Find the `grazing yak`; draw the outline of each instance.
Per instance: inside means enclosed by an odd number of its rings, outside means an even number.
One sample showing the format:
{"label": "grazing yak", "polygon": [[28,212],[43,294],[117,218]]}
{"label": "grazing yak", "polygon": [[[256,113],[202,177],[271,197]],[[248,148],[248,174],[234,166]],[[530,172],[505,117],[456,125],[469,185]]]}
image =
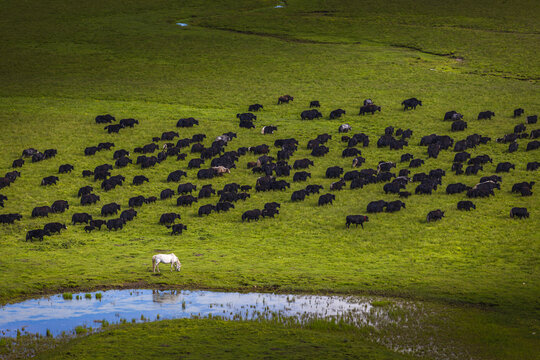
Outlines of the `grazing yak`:
{"label": "grazing yak", "polygon": [[415,168],[419,167],[425,163],[424,160],[420,159],[412,159],[409,164],[410,169],[411,168]]}
{"label": "grazing yak", "polygon": [[376,111],[381,111],[381,107],[373,104],[367,104],[369,105],[365,105],[360,108],[359,115],[364,115],[368,113],[371,113],[372,116]]}
{"label": "grazing yak", "polygon": [[339,181],[331,183],[329,189],[332,190],[342,190],[346,185],[346,183],[344,179],[343,178],[339,180]]}
{"label": "grazing yak", "polygon": [[179,184],[177,190],[178,194],[185,194],[190,193],[197,190],[197,185],[195,185],[191,183],[187,183],[183,184]]}
{"label": "grazing yak", "polygon": [[118,159],[117,159],[115,163],[115,166],[118,168],[126,167],[127,165],[132,163],[132,161],[130,158],[126,157],[122,157]]}
{"label": "grazing yak", "polygon": [[354,148],[347,148],[342,151],[342,157],[356,157],[361,155],[361,150]]}
{"label": "grazing yak", "polygon": [[453,122],[452,121],[451,130],[452,131],[454,132],[459,131],[464,131],[468,126],[467,122],[466,122],[462,120],[458,120]]}
{"label": "grazing yak", "polygon": [[230,169],[226,167],[222,166],[215,166],[211,168],[215,173],[218,176],[220,176],[226,173],[230,173]]}
{"label": "grazing yak", "polygon": [[181,215],[176,213],[165,213],[161,215],[159,220],[159,224],[163,225],[170,224],[174,223],[176,219],[181,219]]}
{"label": "grazing yak", "polygon": [[209,187],[204,187],[199,191],[198,198],[209,198],[214,194],[216,193],[214,189],[211,188],[211,186]]}
{"label": "grazing yak", "polygon": [[463,115],[453,110],[445,113],[443,121],[451,120],[452,121],[462,120],[463,119]]}
{"label": "grazing yak", "polygon": [[53,212],[52,208],[48,206],[42,206],[40,207],[35,207],[32,211],[31,216],[32,218],[39,217],[48,217],[48,214]]}
{"label": "grazing yak", "polygon": [[476,207],[474,203],[470,201],[459,201],[457,204],[457,209],[460,210],[470,211],[472,209],[476,209]]}
{"label": "grazing yak", "polygon": [[190,206],[194,203],[192,202],[198,202],[198,199],[195,197],[191,195],[183,195],[177,198],[177,206]]}
{"label": "grazing yak", "polygon": [[431,211],[430,211],[427,216],[426,220],[428,223],[432,221],[436,221],[442,219],[444,216],[444,211],[443,211],[439,209]]}
{"label": "grazing yak", "polygon": [[18,168],[23,166],[25,162],[24,159],[17,159],[12,162],[12,168]]}
{"label": "grazing yak", "polygon": [[55,200],[51,206],[52,212],[57,213],[62,213],[67,209],[69,209],[69,205],[67,201],[65,200]]}
{"label": "grazing yak", "polygon": [[115,147],[115,144],[111,142],[102,142],[104,143],[99,143],[97,147],[100,151],[103,150],[109,150],[113,147]]}
{"label": "grazing yak", "polygon": [[332,111],[331,110],[329,117],[330,120],[339,118],[343,115],[346,114],[346,111],[342,109],[337,109]]}
{"label": "grazing yak", "polygon": [[312,160],[305,158],[303,159],[295,160],[294,164],[293,165],[293,169],[297,170],[298,169],[305,169],[310,167],[308,166],[313,166],[314,164]]}
{"label": "grazing yak", "polygon": [[270,217],[274,218],[274,216],[279,214],[279,210],[275,208],[265,208],[261,210],[261,215],[263,218]]}
{"label": "grazing yak", "polygon": [[307,185],[305,190],[307,191],[308,195],[311,194],[318,194],[321,189],[322,191],[323,187],[322,185]]}
{"label": "grazing yak", "polygon": [[293,182],[306,181],[309,176],[311,179],[311,173],[304,171],[298,171],[300,172],[296,172],[293,176]]}
{"label": "grazing yak", "polygon": [[139,196],[131,197],[128,201],[128,206],[131,207],[139,207],[143,206],[146,202],[146,198],[144,196],[140,195]]}
{"label": "grazing yak", "polygon": [[527,163],[526,168],[527,171],[536,171],[540,166],[540,162],[534,161],[535,162],[531,162]]}
{"label": "grazing yak", "polygon": [[106,131],[110,134],[115,133],[119,133],[120,129],[124,128],[125,127],[121,124],[115,124],[113,125],[109,125],[104,127],[104,130],[108,130]]}
{"label": "grazing yak", "polygon": [[322,113],[315,109],[310,109],[312,110],[308,110],[302,111],[301,115],[301,119],[304,120],[311,120],[315,119],[320,118],[322,117]]}
{"label": "grazing yak", "polygon": [[467,191],[471,189],[471,187],[464,185],[466,184],[459,183],[455,183],[453,184],[449,184],[446,189],[446,193],[450,195],[452,194],[456,194],[461,193]]}
{"label": "grazing yak", "polygon": [[293,97],[289,95],[283,95],[278,98],[278,105],[281,104],[285,103],[289,103],[289,102],[294,100],[294,97]]}
{"label": "grazing yak", "polygon": [[98,150],[99,152],[99,148],[95,146],[90,146],[92,147],[86,147],[84,151],[85,156],[90,156],[95,155]]}
{"label": "grazing yak", "polygon": [[536,150],[536,149],[540,148],[540,141],[532,141],[527,144],[526,151]]}
{"label": "grazing yak", "polygon": [[487,119],[491,120],[492,117],[495,116],[495,113],[491,111],[484,111],[479,113],[477,118],[478,120]]}
{"label": "grazing yak", "polygon": [[0,214],[0,224],[13,224],[16,220],[20,221],[22,219],[22,215],[15,213],[11,213],[9,214]]}
{"label": "grazing yak", "polygon": [[414,155],[409,153],[406,153],[401,155],[400,162],[408,162],[414,158]]}
{"label": "grazing yak", "polygon": [[360,224],[363,230],[363,223],[369,221],[369,219],[367,216],[361,215],[350,215],[346,216],[346,227],[349,228],[351,224],[354,224],[356,227]]}
{"label": "grazing yak", "polygon": [[536,182],[533,181],[529,182],[525,182],[517,183],[512,186],[512,188],[511,192],[516,193],[521,193],[522,196],[531,196],[532,194],[532,188],[535,183]]}
{"label": "grazing yak", "polygon": [[318,205],[321,206],[329,204],[332,204],[335,199],[335,195],[330,193],[326,193],[328,194],[321,195],[318,200]]}
{"label": "grazing yak", "polygon": [[341,124],[338,129],[338,132],[341,133],[346,133],[352,130],[352,127],[348,124]]}
{"label": "grazing yak", "polygon": [[249,105],[248,111],[258,111],[262,109],[263,109],[263,105],[257,103],[255,104]]}
{"label": "grazing yak", "polygon": [[250,221],[253,220],[258,221],[262,213],[261,210],[257,209],[252,209],[254,210],[249,210],[243,213],[241,219],[242,217],[242,222],[244,222],[244,220]]}
{"label": "grazing yak", "polygon": [[[120,217],[124,223],[124,224],[134,219],[137,215],[137,211],[134,210],[136,209],[128,209],[121,212]],[[92,222],[90,222],[90,225],[92,225]]]}
{"label": "grazing yak", "polygon": [[521,219],[525,218],[529,218],[529,213],[527,209],[527,208],[513,207],[510,212],[510,217],[513,218],[517,218]]}
{"label": "grazing yak", "polygon": [[114,203],[110,203],[103,206],[101,210],[101,215],[103,216],[112,215],[116,215],[117,213],[121,208],[122,207],[118,204]]}
{"label": "grazing yak", "polygon": [[412,109],[416,109],[417,106],[422,106],[422,101],[421,101],[416,98],[411,98],[404,100],[401,104],[403,107],[404,105],[404,111],[407,110]]}
{"label": "grazing yak", "polygon": [[315,107],[320,107],[320,105],[319,101],[314,100],[316,101],[311,101],[309,106],[310,108]]}
{"label": "grazing yak", "polygon": [[42,187],[43,186],[52,185],[54,184],[55,186],[58,180],[59,182],[59,178],[55,176],[47,176],[49,177],[44,177],[41,182]]}
{"label": "grazing yak", "polygon": [[170,173],[167,178],[167,182],[176,182],[180,181],[182,176],[187,177],[187,173],[185,171],[181,170],[177,170]]}
{"label": "grazing yak", "polygon": [[50,234],[55,233],[60,233],[62,229],[67,229],[66,225],[58,222],[54,222],[52,223],[48,223],[44,226],[43,230],[46,232],[49,232]]}
{"label": "grazing yak", "polygon": [[125,222],[123,219],[119,218],[115,219],[112,219],[107,221],[106,225],[108,230],[115,230],[122,229],[125,223]]}
{"label": "grazing yak", "polygon": [[342,168],[338,166],[335,166],[327,168],[326,173],[327,174],[325,174],[327,178],[340,178],[344,171],[343,168]]}
{"label": "grazing yak", "polygon": [[74,166],[70,164],[62,164],[64,165],[60,165],[58,173],[70,173],[74,168]]}
{"label": "grazing yak", "polygon": [[388,212],[394,212],[398,211],[402,208],[406,208],[405,203],[399,200],[394,200],[396,201],[389,202],[387,203],[385,211]]}
{"label": "grazing yak", "polygon": [[98,202],[99,200],[100,202],[100,198],[98,195],[94,194],[85,194],[81,196],[81,199],[80,204],[84,206],[85,205],[90,205]]}
{"label": "grazing yak", "polygon": [[256,120],[257,118],[253,113],[247,112],[249,113],[240,113],[236,114],[236,116],[241,122],[244,121],[249,121]]}
{"label": "grazing yak", "polygon": [[524,109],[520,108],[514,110],[513,115],[514,118],[517,117],[521,116],[524,112]]}
{"label": "grazing yak", "polygon": [[34,239],[36,239],[42,241],[44,236],[50,236],[50,234],[48,231],[41,229],[35,229],[37,230],[32,230],[28,231],[26,237],[26,241],[31,241]]}
{"label": "grazing yak", "polygon": [[213,211],[217,211],[217,207],[211,204],[207,204],[200,207],[198,211],[198,216],[209,215]]}
{"label": "grazing yak", "polygon": [[92,216],[86,213],[76,213],[72,215],[72,224],[83,223],[87,223],[92,220]]}
{"label": "grazing yak", "polygon": [[507,162],[502,162],[498,164],[497,165],[495,172],[497,173],[504,172],[509,172],[511,168],[512,169],[515,169],[515,165],[511,163]]}
{"label": "grazing yak", "polygon": [[181,127],[183,128],[192,127],[195,125],[199,125],[199,121],[195,119],[192,117],[188,118],[183,118],[179,119],[176,125],[176,127]]}
{"label": "grazing yak", "polygon": [[230,202],[223,201],[222,203],[221,201],[216,204],[216,212],[225,212],[235,208],[234,204],[233,204]]}
{"label": "grazing yak", "polygon": [[299,201],[303,201],[307,195],[309,195],[305,189],[301,189],[303,190],[298,190],[293,192],[291,196],[291,200],[292,202]]}
{"label": "grazing yak", "polygon": [[377,200],[379,201],[373,201],[369,203],[368,202],[367,209],[366,209],[368,213],[374,213],[383,212],[388,203],[386,201],[382,200]]}
{"label": "grazing yak", "polygon": [[107,115],[100,115],[96,116],[95,121],[98,124],[106,123],[110,123],[117,120],[110,114],[105,114]]}
{"label": "grazing yak", "polygon": [[140,185],[144,183],[145,181],[148,182],[149,182],[149,180],[146,176],[140,175],[136,175],[138,176],[134,176],[132,183],[134,185]]}
{"label": "grazing yak", "polygon": [[102,220],[98,219],[96,220],[91,220],[89,223],[89,225],[100,230],[103,225],[106,225],[106,220]]}
{"label": "grazing yak", "polygon": [[352,167],[360,167],[364,162],[365,164],[365,158],[361,157],[357,157],[353,159],[352,163]]}
{"label": "grazing yak", "polygon": [[183,229],[184,230],[187,230],[187,226],[183,224],[179,223],[171,226],[167,226],[168,228],[172,228],[172,230],[171,235],[175,235],[182,234]]}
{"label": "grazing yak", "polygon": [[269,125],[267,126],[263,126],[261,129],[261,134],[265,135],[268,134],[273,134],[275,130],[276,132],[277,130],[277,126],[273,126]]}

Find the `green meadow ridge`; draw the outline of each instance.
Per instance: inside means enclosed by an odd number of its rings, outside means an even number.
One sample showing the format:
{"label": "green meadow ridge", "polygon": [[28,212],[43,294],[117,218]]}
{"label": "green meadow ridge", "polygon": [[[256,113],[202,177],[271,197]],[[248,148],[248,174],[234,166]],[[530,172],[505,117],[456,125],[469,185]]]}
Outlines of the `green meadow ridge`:
{"label": "green meadow ridge", "polygon": [[[19,169],[21,177],[0,192],[8,197],[0,213],[21,213],[23,218],[12,225],[0,224],[0,298],[4,303],[25,297],[81,289],[126,287],[194,288],[235,290],[389,295],[477,308],[489,319],[475,324],[463,317],[456,321],[473,340],[466,346],[480,358],[510,358],[519,345],[531,351],[538,342],[540,280],[539,198],[535,186],[530,197],[510,192],[514,183],[538,181],[538,171],[526,171],[526,163],[539,160],[539,150],[525,151],[529,139],[518,139],[519,150],[509,154],[507,145],[495,141],[540,111],[539,90],[539,5],[535,0],[506,3],[452,1],[441,5],[428,2],[289,1],[285,8],[275,9],[275,2],[265,1],[153,2],[133,1],[129,4],[9,1],[2,7],[6,15],[0,25],[2,56],[0,60],[0,174]],[[176,196],[137,208],[138,216],[121,230],[84,232],[84,225],[70,225],[72,214],[86,212],[99,219],[102,205],[117,201],[125,211],[132,196],[158,196],[166,187],[176,191],[177,183],[166,183],[168,174],[182,168],[188,175],[178,183],[208,184],[218,191],[228,182],[254,186],[258,177],[246,165],[259,157],[250,153],[240,158],[232,172],[210,180],[197,180],[197,169],[186,169],[189,161],[200,156],[185,147],[186,160],[168,159],[147,170],[133,164],[110,171],[126,178],[125,184],[107,192],[100,189],[101,182],[80,175],[104,163],[114,164],[113,151],[126,148],[135,163],[134,148],[147,144],[166,131],[178,131],[181,139],[205,132],[205,147],[228,130],[237,133],[225,151],[266,143],[270,146],[270,156],[276,157],[275,139],[296,138],[300,146],[288,162],[310,157],[314,162],[307,182],[293,182],[291,177],[281,177],[292,185],[287,191],[254,192],[228,212],[198,217],[198,207],[219,201],[216,195],[185,208],[176,206]],[[394,213],[367,214],[366,205],[374,200],[397,201],[398,195],[384,194],[383,183],[366,185],[362,189],[330,191],[326,168],[337,165],[350,172],[352,159],[340,156],[346,147],[337,128],[342,122],[352,125],[352,134],[363,132],[371,139],[368,147],[357,146],[366,161],[359,169],[376,169],[380,160],[396,162],[395,174],[409,165],[399,161],[404,152],[426,161],[410,175],[441,167],[447,174],[432,195],[413,195],[404,200],[406,208]],[[451,170],[455,152],[449,149],[430,160],[419,139],[432,133],[451,136],[456,142],[476,133],[493,139],[468,151],[473,156],[488,154],[493,160],[476,175],[456,175]],[[468,199],[464,194],[446,195],[446,185],[459,182],[473,187],[482,176],[493,175],[499,162],[512,162],[517,168],[502,175],[501,189],[489,198]],[[414,131],[403,151],[377,147],[376,142],[388,126]],[[152,274],[151,256],[158,252],[174,252],[182,263],[182,272]],[[317,183],[336,196],[333,205],[317,206],[318,194],[291,203],[291,193]],[[27,148],[59,150],[54,158],[12,169],[11,163]],[[108,113],[118,118],[137,118],[139,124],[110,135],[93,118]],[[279,216],[242,223],[241,214],[273,201],[281,203]],[[28,230],[41,228],[48,222],[66,223],[67,229],[42,241],[24,242]],[[31,218],[32,209],[61,199],[69,201],[68,211],[45,218]],[[313,158],[305,145],[323,132],[332,135],[327,155]],[[177,236],[158,222],[161,213],[178,212],[187,229]],[[239,128],[236,116],[255,103],[264,104],[251,130]],[[442,116],[452,109],[462,114],[469,128],[454,133]],[[488,351],[490,340],[477,335],[495,329],[517,341],[502,343]],[[81,207],[77,189],[90,184],[101,201]],[[312,100],[320,100],[323,118],[309,121],[299,119]],[[383,109],[373,115],[358,116],[360,105],[368,97]],[[345,227],[346,215],[369,215],[365,228]],[[84,148],[111,141],[116,147],[85,157]],[[404,111],[400,102],[413,96],[424,102],[416,110]],[[176,120],[188,117],[199,119],[199,127],[176,128]],[[512,207],[527,207],[529,219],[510,219]],[[446,211],[443,220],[426,223],[427,212],[437,209]],[[473,200],[477,210],[458,211],[456,205],[461,200]],[[53,175],[59,178],[57,185],[40,186],[42,178]],[[340,108],[347,111],[339,120],[327,120],[331,111]],[[476,120],[479,111],[495,111],[492,120]],[[135,175],[144,175],[150,180],[136,187],[130,183]],[[278,126],[273,135],[261,135],[260,128],[266,125]],[[58,174],[60,164],[74,164],[72,173]],[[278,97],[289,93],[295,100],[277,106]],[[523,117],[512,118],[514,108],[525,108]],[[527,134],[540,125],[526,124]],[[409,183],[406,190],[413,193],[417,183]]]}

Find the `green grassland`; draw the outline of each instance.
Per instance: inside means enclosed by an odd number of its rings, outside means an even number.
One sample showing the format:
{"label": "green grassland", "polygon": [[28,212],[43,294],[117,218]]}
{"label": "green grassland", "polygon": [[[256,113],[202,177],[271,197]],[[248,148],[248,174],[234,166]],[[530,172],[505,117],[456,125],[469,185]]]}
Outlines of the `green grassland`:
{"label": "green grassland", "polygon": [[296,327],[284,327],[276,323],[212,320],[177,320],[124,326],[108,329],[97,335],[77,339],[64,346],[41,354],[39,358],[48,359],[77,358],[109,359],[115,357],[142,359],[148,358],[148,354],[157,354],[161,357],[170,358],[214,358],[227,359],[250,358],[277,358],[284,359],[327,358],[334,357],[343,358],[386,359],[412,359],[413,357],[395,353],[379,345],[366,341],[362,334],[352,328],[335,326],[328,328],[313,326],[308,328]]}
{"label": "green grassland", "polygon": [[[527,140],[519,140],[520,150],[510,154],[495,140],[525,120],[511,118],[513,108],[524,107],[528,115],[540,112],[538,2],[449,2],[444,6],[427,2],[288,1],[288,7],[275,10],[273,1],[212,1],[211,6],[194,1],[172,3],[163,1],[119,3],[99,2],[6,2],[0,28],[0,80],[0,175],[11,170],[11,163],[26,147],[59,149],[56,158],[33,164],[28,159],[17,182],[1,190],[9,199],[0,213],[21,212],[23,221],[0,227],[0,301],[5,302],[24,297],[76,288],[143,286],[298,292],[372,293],[491,308],[496,325],[537,333],[540,310],[539,224],[540,208],[538,194],[526,198],[509,192],[515,182],[538,181],[538,173],[525,171],[526,162],[539,160],[538,151],[525,152]],[[381,184],[335,192],[336,203],[320,209],[315,195],[300,203],[290,203],[290,192],[254,193],[230,212],[198,218],[197,206],[217,202],[218,198],[203,199],[191,208],[178,208],[174,198],[141,207],[137,218],[120,231],[85,233],[82,226],[74,226],[41,242],[24,242],[26,231],[53,221],[69,223],[73,212],[88,212],[97,218],[103,204],[116,201],[126,210],[128,199],[135,195],[156,196],[165,188],[176,189],[176,184],[165,182],[170,171],[186,169],[191,153],[184,162],[171,158],[149,170],[133,165],[112,172],[126,176],[126,185],[104,193],[98,183],[81,177],[81,170],[112,162],[112,150],[85,157],[83,148],[112,140],[118,149],[134,150],[165,131],[178,130],[181,138],[205,132],[207,145],[222,132],[233,131],[238,134],[227,149],[273,142],[279,138],[295,137],[301,144],[291,161],[309,156],[307,141],[322,133],[333,134],[328,155],[316,159],[309,182],[290,184],[293,191],[311,184],[323,184],[325,193],[333,180],[324,178],[326,167],[338,165],[349,171],[351,158],[343,158],[338,125],[346,122],[370,136],[370,146],[361,150],[367,162],[362,168],[375,167],[380,160],[397,161],[406,151],[426,160],[426,148],[418,146],[421,136],[433,133],[451,135],[456,141],[477,132],[494,140],[471,150],[471,155],[490,154],[494,161],[476,176],[457,176],[450,172],[454,151],[445,151],[412,173],[438,168],[446,169],[442,187],[431,196],[413,196],[406,200],[407,208],[395,214],[372,214],[364,229],[345,229],[345,215],[366,213],[366,204],[377,199],[394,200],[398,197],[384,194]],[[494,174],[496,164],[507,160],[516,164],[516,169],[504,175],[502,188],[495,197],[474,200],[477,211],[459,212],[455,205],[466,196],[443,193],[448,183],[476,184],[481,176]],[[229,175],[208,181],[198,181],[195,170],[188,170],[187,180],[199,185],[210,183],[217,189],[230,182],[253,185],[257,177],[245,165],[258,157],[246,154]],[[399,152],[376,148],[376,140],[389,125],[415,131],[408,147]],[[182,273],[151,274],[151,256],[157,252],[174,252],[183,263]],[[109,136],[94,120],[95,115],[109,113],[119,118],[139,118],[140,125]],[[283,204],[278,218],[242,224],[241,213],[275,200]],[[257,101],[264,105],[253,130],[239,129],[235,115]],[[188,230],[176,237],[158,223],[159,215],[166,212],[180,212]],[[60,199],[69,200],[70,210],[45,218],[30,218],[32,209]],[[464,132],[452,133],[441,117],[450,109],[463,113],[470,127]],[[82,208],[76,195],[80,186],[93,185],[102,202]],[[298,114],[313,100],[320,100],[325,120],[301,121]],[[373,116],[357,116],[360,103],[371,97],[383,110]],[[422,100],[425,106],[404,113],[399,103],[412,95]],[[200,120],[199,128],[175,129],[177,119],[191,116]],[[527,207],[532,217],[521,221],[508,218],[511,207]],[[447,215],[441,222],[425,223],[428,210],[444,209]],[[61,178],[57,186],[40,187],[41,178],[53,174]],[[326,120],[330,111],[341,107],[348,112],[342,120]],[[478,121],[476,115],[487,108],[497,114],[492,120]],[[140,186],[131,185],[132,177],[143,173],[151,181]],[[275,135],[260,135],[260,125],[278,125]],[[59,164],[73,163],[75,172],[57,175]],[[293,94],[293,103],[277,106],[278,95]],[[185,29],[174,25],[179,21],[191,24]]]}

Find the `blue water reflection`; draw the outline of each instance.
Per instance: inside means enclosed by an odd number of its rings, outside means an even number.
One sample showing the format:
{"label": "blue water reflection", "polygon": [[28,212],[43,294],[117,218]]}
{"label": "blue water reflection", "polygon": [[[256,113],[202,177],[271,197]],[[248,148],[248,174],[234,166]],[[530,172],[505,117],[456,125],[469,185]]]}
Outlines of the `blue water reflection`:
{"label": "blue water reflection", "polygon": [[236,293],[201,291],[112,290],[101,292],[102,298],[98,300],[95,292],[91,293],[92,299],[85,298],[85,293],[73,293],[73,300],[66,300],[60,295],[30,300],[15,304],[9,304],[0,308],[0,334],[4,337],[15,337],[18,329],[24,332],[45,335],[48,329],[54,337],[64,332],[69,333],[79,326],[99,328],[102,320],[112,323],[116,323],[123,319],[130,322],[134,319],[139,323],[142,317],[149,320],[166,319],[214,316],[220,316],[226,319],[239,318],[249,320],[259,318],[271,318],[275,316],[294,317],[301,320],[307,317],[330,318],[354,313],[356,320],[370,325],[366,315],[372,310],[369,299],[356,297],[301,295],[284,295],[257,293]]}

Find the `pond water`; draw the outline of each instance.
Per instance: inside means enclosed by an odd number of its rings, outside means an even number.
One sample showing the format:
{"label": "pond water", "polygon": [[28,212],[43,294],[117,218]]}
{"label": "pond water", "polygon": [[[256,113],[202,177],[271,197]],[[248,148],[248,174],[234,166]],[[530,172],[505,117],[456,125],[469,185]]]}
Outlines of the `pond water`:
{"label": "pond water", "polygon": [[303,295],[292,295],[261,293],[244,293],[178,290],[163,291],[143,289],[132,289],[85,293],[72,293],[72,299],[67,299],[61,294],[7,305],[0,307],[0,337],[15,337],[19,334],[34,334],[58,336],[74,334],[79,326],[95,332],[107,324],[150,321],[165,319],[218,317],[231,320],[268,320],[275,319],[283,323],[304,323],[318,319],[336,322],[342,322],[362,328],[368,329],[368,338],[395,351],[436,358],[455,359],[468,358],[466,352],[452,344],[440,344],[437,327],[433,325],[433,319],[440,319],[440,314],[446,314],[446,307],[427,303],[378,297]]}
{"label": "pond water", "polygon": [[[78,326],[97,328],[101,327],[101,322],[105,320],[109,323],[117,323],[123,320],[140,322],[150,320],[216,316],[228,319],[271,319],[277,317],[293,318],[301,322],[315,318],[332,319],[345,319],[352,324],[376,326],[381,322],[390,321],[381,308],[374,308],[371,303],[372,299],[357,297],[302,295],[284,295],[261,293],[239,293],[199,291],[112,290],[98,293],[72,293],[73,300],[64,299],[62,295],[57,295],[6,305],[0,308],[0,333],[2,337],[13,337],[17,335],[17,330],[26,333],[46,335],[47,329],[53,336],[71,332]],[[96,294],[101,294],[101,298],[96,300]]]}
{"label": "pond water", "polygon": [[186,23],[182,23],[178,22],[180,23],[176,23],[176,25],[184,27],[187,27],[189,25]]}

